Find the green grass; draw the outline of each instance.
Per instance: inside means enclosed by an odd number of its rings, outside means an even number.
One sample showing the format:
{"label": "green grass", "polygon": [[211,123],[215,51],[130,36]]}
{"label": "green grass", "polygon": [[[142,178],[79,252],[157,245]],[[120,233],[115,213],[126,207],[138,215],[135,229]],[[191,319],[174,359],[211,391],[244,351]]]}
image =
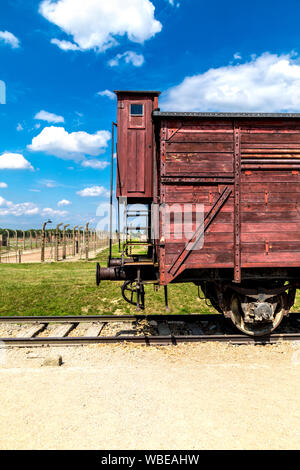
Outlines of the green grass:
{"label": "green grass", "polygon": [[[1,287],[0,292],[0,316],[50,315],[57,316],[63,315],[110,314],[132,314],[136,313],[135,307],[124,301],[121,296],[120,282],[102,282],[99,288],[95,285],[95,276],[96,260],[87,262],[83,261],[68,263],[34,264],[0,264]],[[205,301],[197,299],[197,287],[192,284],[169,285],[169,301],[172,314],[197,313],[214,313],[214,308],[206,306]],[[146,289],[146,314],[156,314],[165,313],[164,304],[164,293],[162,287],[156,292],[150,284]],[[101,265],[106,266],[108,254],[108,250],[104,250],[99,257]],[[114,255],[119,254],[114,246]]]}
{"label": "green grass", "polygon": [[[0,264],[1,287],[0,292],[0,316],[23,316],[28,315],[37,316],[41,315],[48,316],[99,314],[136,314],[135,308],[123,300],[121,296],[120,282],[102,282],[99,288],[95,285],[95,274],[96,260],[86,262],[59,263],[43,264]],[[206,305],[205,301],[197,299],[197,287],[192,284],[169,285],[169,302],[172,314],[205,313],[215,313],[214,309]],[[157,291],[149,284],[146,288],[146,314],[165,314],[164,303],[164,292],[162,287]],[[108,254],[108,250],[104,250],[98,258],[102,266],[106,266]],[[298,294],[293,311],[300,311],[300,297]],[[118,255],[116,247],[114,247],[114,256]]]}

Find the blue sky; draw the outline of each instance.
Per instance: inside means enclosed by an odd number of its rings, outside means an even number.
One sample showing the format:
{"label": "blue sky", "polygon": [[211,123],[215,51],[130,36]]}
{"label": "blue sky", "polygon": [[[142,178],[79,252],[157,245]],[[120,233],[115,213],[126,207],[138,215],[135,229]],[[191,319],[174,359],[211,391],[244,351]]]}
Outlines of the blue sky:
{"label": "blue sky", "polygon": [[1,135],[0,146],[0,227],[23,228],[39,227],[43,221],[49,218],[55,223],[62,221],[72,224],[83,223],[91,219],[95,226],[97,205],[106,201],[110,175],[110,138],[111,122],[116,119],[116,102],[111,94],[114,89],[153,89],[162,91],[161,108],[170,110],[229,111],[300,111],[300,38],[299,27],[300,3],[296,1],[253,1],[249,3],[193,0],[69,0],[2,0],[0,20],[0,80],[5,82],[7,90],[6,104],[0,104]]}

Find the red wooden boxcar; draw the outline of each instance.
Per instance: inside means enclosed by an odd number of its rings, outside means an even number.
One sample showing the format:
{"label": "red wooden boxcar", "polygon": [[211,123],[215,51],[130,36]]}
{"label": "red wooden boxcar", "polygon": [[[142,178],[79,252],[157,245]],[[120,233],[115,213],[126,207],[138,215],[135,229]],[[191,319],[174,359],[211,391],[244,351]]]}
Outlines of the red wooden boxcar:
{"label": "red wooden boxcar", "polygon": [[[230,318],[236,326],[247,334],[262,335],[274,330],[293,305],[300,272],[300,114],[198,113],[161,112],[158,107],[159,92],[138,92],[118,91],[117,198],[125,203],[124,241],[119,258],[109,258],[108,268],[97,268],[97,279],[124,280],[122,292],[124,298],[142,308],[144,304],[144,282],[152,282],[166,287],[169,283],[193,282],[201,287],[205,295],[219,312]],[[144,224],[131,225],[131,216]],[[132,204],[144,204],[137,208]]]}

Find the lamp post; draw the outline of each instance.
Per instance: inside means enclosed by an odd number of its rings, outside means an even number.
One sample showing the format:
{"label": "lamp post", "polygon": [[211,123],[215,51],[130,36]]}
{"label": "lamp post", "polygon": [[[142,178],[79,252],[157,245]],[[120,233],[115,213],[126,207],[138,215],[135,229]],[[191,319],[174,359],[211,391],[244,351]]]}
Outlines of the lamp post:
{"label": "lamp post", "polygon": [[66,224],[63,228],[63,256],[62,256],[65,261],[66,258],[66,234],[65,232],[66,228],[70,226],[70,224]]}
{"label": "lamp post", "polygon": [[46,221],[48,222],[44,222],[42,230],[41,248],[41,262],[44,262],[45,260],[45,240],[46,234],[45,229],[47,224],[53,222],[50,220]]}
{"label": "lamp post", "polygon": [[59,258],[59,229],[63,224],[64,223],[60,223],[56,226],[55,243],[55,261],[57,262]]}

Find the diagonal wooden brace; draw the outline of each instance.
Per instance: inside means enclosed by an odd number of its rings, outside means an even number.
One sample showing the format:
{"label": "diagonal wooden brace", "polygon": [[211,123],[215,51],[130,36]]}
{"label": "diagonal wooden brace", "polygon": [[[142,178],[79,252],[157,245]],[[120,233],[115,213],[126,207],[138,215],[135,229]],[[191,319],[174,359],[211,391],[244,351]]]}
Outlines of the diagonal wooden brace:
{"label": "diagonal wooden brace", "polygon": [[200,224],[194,233],[190,240],[182,251],[178,256],[168,271],[173,277],[190,254],[195,248],[198,243],[218,213],[229,197],[233,190],[227,186],[226,187],[221,194],[213,206],[204,218],[204,222]]}

